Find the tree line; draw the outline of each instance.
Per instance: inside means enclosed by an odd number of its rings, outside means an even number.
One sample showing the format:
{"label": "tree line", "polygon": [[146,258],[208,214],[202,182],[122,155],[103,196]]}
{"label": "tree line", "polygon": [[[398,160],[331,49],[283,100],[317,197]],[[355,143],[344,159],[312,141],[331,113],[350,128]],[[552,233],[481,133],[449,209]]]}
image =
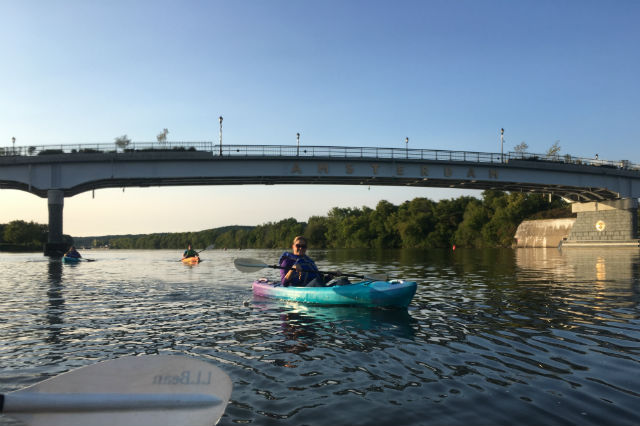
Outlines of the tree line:
{"label": "tree line", "polygon": [[[4,224],[0,224],[0,250],[9,251],[37,251],[41,250],[48,239],[48,225],[39,224],[32,221],[28,222],[21,220],[17,220]],[[72,244],[72,238],[64,234],[63,238],[69,245]]]}
{"label": "tree line", "polygon": [[[196,250],[208,247],[223,248],[288,248],[296,235],[305,235],[313,248],[411,248],[420,249],[450,247],[511,247],[518,224],[527,219],[571,217],[570,205],[556,196],[549,199],[548,195],[487,190],[483,192],[481,199],[467,196],[436,201],[421,197],[396,205],[384,200],[380,201],[374,209],[365,206],[360,208],[332,208],[326,216],[313,216],[306,222],[301,222],[293,218],[289,218],[256,226],[230,226],[195,232],[105,236],[99,237],[75,237],[75,245],[81,247],[107,247],[113,249],[183,249],[190,243]],[[0,226],[0,243],[21,244],[41,248],[47,238],[47,226],[21,221],[16,221]]]}
{"label": "tree line", "polygon": [[570,205],[558,198],[540,194],[511,193],[489,190],[482,193],[482,199],[467,196],[437,201],[426,198],[418,198],[396,205],[384,200],[379,202],[375,208],[332,208],[326,216],[313,216],[306,222],[301,222],[293,218],[289,218],[256,226],[231,226],[194,232],[76,238],[76,245],[90,247],[107,247],[115,249],[183,249],[190,243],[198,250],[206,247],[225,248],[288,248],[296,235],[306,235],[312,248],[415,248],[420,249],[456,246],[461,247],[510,247],[519,224],[525,219],[567,217],[571,216]]}

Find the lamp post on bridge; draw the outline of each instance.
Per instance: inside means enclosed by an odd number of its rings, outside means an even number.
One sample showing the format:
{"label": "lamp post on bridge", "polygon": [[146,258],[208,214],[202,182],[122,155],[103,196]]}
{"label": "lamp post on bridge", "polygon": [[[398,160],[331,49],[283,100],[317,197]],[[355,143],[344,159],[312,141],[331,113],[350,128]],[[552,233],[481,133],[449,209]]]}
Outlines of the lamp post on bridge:
{"label": "lamp post on bridge", "polygon": [[407,137],[405,138],[406,150],[406,157],[408,160],[408,146],[409,138]]}
{"label": "lamp post on bridge", "polygon": [[223,118],[221,115],[219,118],[219,155],[222,156],[222,126]]}
{"label": "lamp post on bridge", "polygon": [[501,143],[501,163],[504,163],[503,145],[504,143],[504,128],[501,128],[501,137],[500,135]]}
{"label": "lamp post on bridge", "polygon": [[12,142],[13,146],[12,150],[12,154],[15,155],[15,144],[16,138],[14,137],[12,137]]}
{"label": "lamp post on bridge", "polygon": [[297,156],[299,156],[300,139],[300,134],[299,132],[296,134],[297,138]]}

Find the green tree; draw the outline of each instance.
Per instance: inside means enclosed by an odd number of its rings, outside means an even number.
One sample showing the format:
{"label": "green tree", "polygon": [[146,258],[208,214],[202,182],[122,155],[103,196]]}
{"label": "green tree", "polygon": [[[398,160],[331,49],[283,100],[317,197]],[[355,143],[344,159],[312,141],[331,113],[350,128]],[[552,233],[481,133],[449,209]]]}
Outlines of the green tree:
{"label": "green tree", "polygon": [[454,234],[454,244],[455,244],[461,247],[483,247],[482,233],[482,229],[489,220],[489,211],[480,200],[473,199],[468,203],[464,212],[463,219]]}
{"label": "green tree", "polygon": [[21,220],[17,220],[9,223],[4,227],[3,238],[5,242],[14,244],[25,245],[41,245],[47,241],[48,228],[47,225],[41,225],[34,222],[33,221],[28,223]]}
{"label": "green tree", "polygon": [[400,247],[401,238],[396,224],[398,207],[385,200],[381,200],[377,205],[375,210],[371,212],[369,226],[374,239],[371,243],[371,247],[376,248],[395,248]]}
{"label": "green tree", "polygon": [[402,203],[398,208],[396,225],[401,241],[401,247],[408,248],[425,248],[432,247],[428,236],[436,230],[436,219],[435,214],[436,204],[432,201],[426,198],[414,198],[413,200]]}
{"label": "green tree", "polygon": [[348,218],[356,214],[354,209],[348,208],[342,208],[334,207],[329,211],[327,221],[327,230],[326,234],[327,238],[327,248],[337,248],[346,247],[346,243],[349,238],[348,235],[349,232],[347,223]]}
{"label": "green tree", "polygon": [[328,244],[327,239],[328,223],[328,219],[325,217],[315,216],[310,217],[306,228],[303,234],[314,247],[322,248],[326,248]]}

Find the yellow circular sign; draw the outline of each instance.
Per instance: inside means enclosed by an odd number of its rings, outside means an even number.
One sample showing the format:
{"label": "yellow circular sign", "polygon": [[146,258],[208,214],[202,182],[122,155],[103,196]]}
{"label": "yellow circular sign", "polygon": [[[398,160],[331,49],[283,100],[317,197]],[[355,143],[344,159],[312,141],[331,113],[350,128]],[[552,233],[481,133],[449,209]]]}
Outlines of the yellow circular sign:
{"label": "yellow circular sign", "polygon": [[600,220],[601,221],[596,222],[595,226],[598,231],[603,231],[605,229],[605,225],[604,221]]}

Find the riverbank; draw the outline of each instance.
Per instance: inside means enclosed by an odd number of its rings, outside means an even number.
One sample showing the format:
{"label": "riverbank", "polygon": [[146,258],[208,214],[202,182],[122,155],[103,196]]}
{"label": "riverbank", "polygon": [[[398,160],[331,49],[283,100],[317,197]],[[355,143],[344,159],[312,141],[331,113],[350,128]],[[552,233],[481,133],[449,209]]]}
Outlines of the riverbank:
{"label": "riverbank", "polygon": [[42,246],[38,245],[24,245],[16,244],[0,243],[0,252],[19,253],[42,252]]}

